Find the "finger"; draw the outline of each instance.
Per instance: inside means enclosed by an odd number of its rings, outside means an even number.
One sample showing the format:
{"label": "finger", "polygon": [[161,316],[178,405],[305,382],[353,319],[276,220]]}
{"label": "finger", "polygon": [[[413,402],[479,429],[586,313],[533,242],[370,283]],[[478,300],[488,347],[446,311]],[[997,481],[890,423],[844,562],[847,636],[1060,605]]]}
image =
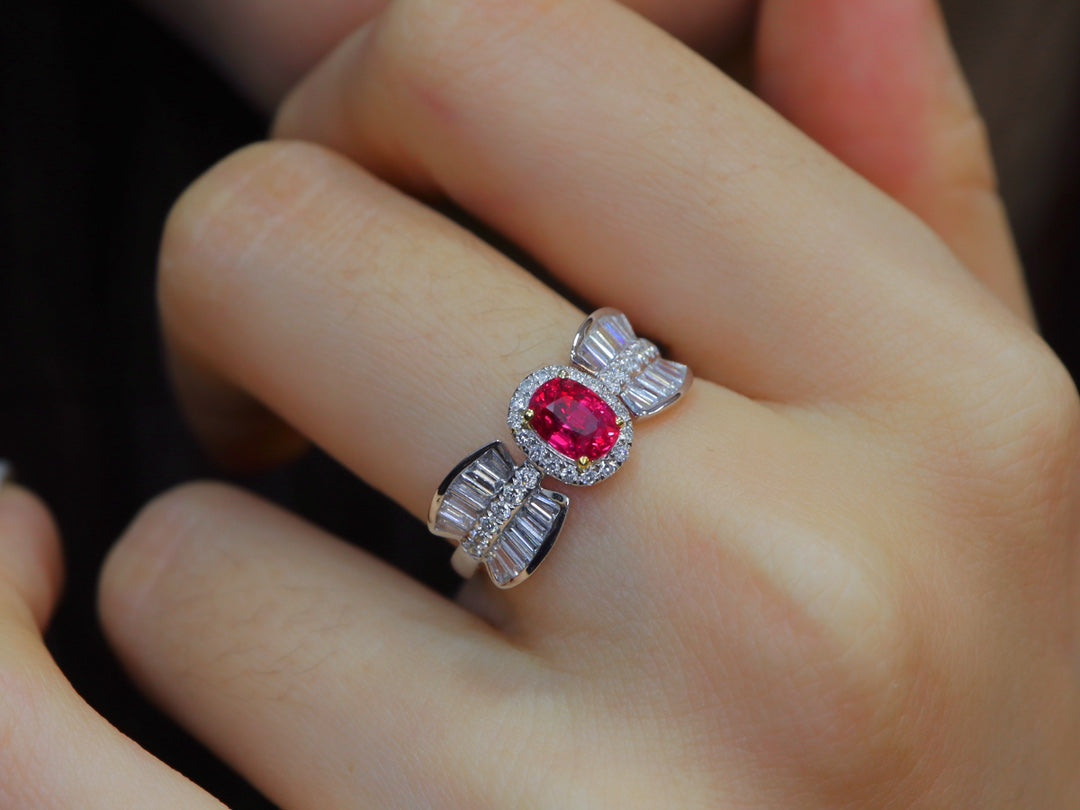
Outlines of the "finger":
{"label": "finger", "polygon": [[248,473],[274,467],[300,457],[310,447],[307,439],[251,395],[226,381],[203,360],[178,342],[173,342],[168,360],[170,375],[182,410],[190,427],[208,454],[222,467],[241,473]]}
{"label": "finger", "polygon": [[667,31],[697,51],[708,56],[718,57],[733,47],[750,26],[756,6],[756,0],[621,0],[622,4],[642,15],[654,24]]}
{"label": "finger", "polygon": [[512,711],[514,684],[522,684],[530,665],[476,618],[362,552],[265,503],[226,487],[202,484],[169,493],[143,511],[108,558],[101,584],[101,610],[106,632],[129,669],[152,696],[280,806],[293,808],[478,806],[474,796],[456,790],[455,778],[477,773],[492,740],[473,732],[495,711]]}
{"label": "finger", "polygon": [[506,400],[526,374],[563,357],[583,313],[469,233],[329,152],[302,144],[271,143],[249,148],[224,161],[184,194],[170,216],[161,253],[159,294],[165,338],[179,362],[194,362],[223,389],[243,390],[419,516],[426,515],[433,483],[471,448],[486,444],[505,421]]}
{"label": "finger", "polygon": [[0,741],[0,802],[5,810],[65,810],[76,807],[91,810],[138,807],[189,809],[222,808],[221,804],[124,737],[81,700],[50,658],[39,630],[55,603],[59,586],[60,556],[55,524],[41,503],[23,489],[0,485]]}
{"label": "finger", "polygon": [[962,309],[986,310],[974,283],[931,232],[708,64],[620,7],[604,2],[540,4],[493,0],[461,6],[402,0],[318,68],[287,101],[278,120],[279,135],[314,139],[352,156],[377,173],[413,190],[441,190],[523,247],[582,296],[626,310],[703,375],[752,396],[781,401],[846,401],[907,387],[910,372],[955,365],[940,323],[969,323]]}
{"label": "finger", "polygon": [[0,585],[18,596],[29,608],[39,629],[43,629],[56,606],[63,577],[62,557],[56,528],[48,511],[33,494],[10,483],[11,469],[7,463],[0,461]]}
{"label": "finger", "polygon": [[[529,686],[521,655],[571,679],[572,703],[580,703],[584,683],[598,684],[596,639],[603,638],[604,674],[631,671],[619,696],[655,694],[654,666],[672,646],[705,650],[710,665],[721,659],[754,674],[765,672],[759,641],[777,620],[761,590],[780,589],[783,616],[806,610],[817,626],[875,633],[886,610],[877,580],[858,572],[883,551],[848,546],[863,541],[844,514],[820,533],[822,507],[838,489],[854,498],[866,467],[840,461],[866,449],[826,432],[819,414],[809,436],[774,410],[700,380],[673,416],[644,427],[619,482],[573,493],[573,513],[557,552],[528,583],[481,608],[500,626],[511,659],[495,662],[466,639],[445,652],[437,639],[462,635],[423,630],[441,616],[466,616],[443,602],[402,605],[419,591],[401,576],[279,514],[218,503],[177,503],[136,523],[133,548],[154,544],[153,565],[133,565],[122,581],[142,584],[146,597],[109,606],[115,574],[106,572],[104,618],[130,666],[165,706],[181,718],[200,705],[207,713],[189,721],[194,730],[280,803],[289,805],[291,777],[305,795],[382,806],[436,804],[430,773],[486,777],[459,757],[493,743],[491,727],[535,717],[525,695],[541,695],[544,720],[562,714],[549,680]],[[170,340],[242,387],[418,516],[425,513],[435,484],[465,454],[503,431],[506,399],[526,373],[565,355],[581,314],[476,238],[334,154],[310,145],[277,142],[247,149],[215,168],[181,200],[169,221],[162,259],[162,317]],[[469,665],[494,673],[494,703],[442,694],[460,682],[493,684]],[[480,798],[466,787],[441,803],[446,806],[527,806],[527,801]],[[533,753],[514,747],[545,735],[494,735],[512,763]],[[685,691],[716,677],[713,668],[687,678],[671,673]],[[433,670],[441,680],[425,688],[419,679]],[[734,617],[716,633],[717,615]]]}
{"label": "finger", "polygon": [[[506,404],[519,382],[534,370],[565,358],[582,313],[474,236],[334,154],[306,144],[275,142],[243,150],[215,168],[184,196],[169,219],[160,267],[162,318],[168,342],[259,400],[366,480],[422,518],[426,513],[437,482],[468,453],[505,434]],[[674,415],[643,425],[618,483],[573,492],[572,534],[525,588],[515,590],[498,622],[518,639],[602,622],[622,628],[629,610],[637,614],[665,604],[690,555],[682,537],[724,537],[725,547],[744,563],[750,559],[813,599],[817,580],[804,574],[810,549],[777,551],[778,534],[747,531],[746,525],[816,525],[802,511],[828,501],[826,487],[857,487],[859,481],[838,483],[845,468],[835,458],[854,451],[816,416],[810,436],[786,414],[699,379]],[[692,527],[703,503],[733,522],[724,526]],[[776,492],[818,490],[820,494],[777,503]],[[828,539],[830,549],[863,539],[848,532]],[[622,589],[597,588],[615,578],[628,584]],[[875,559],[879,551],[863,548],[858,559]],[[822,561],[819,575],[835,565]]]}
{"label": "finger", "polygon": [[1001,198],[983,124],[951,47],[936,0],[846,2],[842,0],[774,0],[763,4],[757,33],[758,89],[770,104],[827,149],[922,218],[953,250],[961,261],[1015,312],[1031,322],[1033,318],[1020,265]]}
{"label": "finger", "polygon": [[[276,106],[287,90],[349,33],[373,17],[385,4],[387,0],[317,0],[305,3],[271,0],[253,3],[242,0],[197,0],[188,3],[175,0],[140,0],[184,34],[230,77],[244,93],[268,110]],[[725,47],[744,28],[753,0],[627,0],[627,5],[637,9],[694,46],[711,51]]]}
{"label": "finger", "polygon": [[367,21],[385,4],[386,0],[317,0],[301,3],[284,0],[263,0],[253,3],[242,0],[140,0],[148,7],[177,29],[194,44],[235,83],[238,88],[264,109],[272,109],[291,85],[353,29]]}

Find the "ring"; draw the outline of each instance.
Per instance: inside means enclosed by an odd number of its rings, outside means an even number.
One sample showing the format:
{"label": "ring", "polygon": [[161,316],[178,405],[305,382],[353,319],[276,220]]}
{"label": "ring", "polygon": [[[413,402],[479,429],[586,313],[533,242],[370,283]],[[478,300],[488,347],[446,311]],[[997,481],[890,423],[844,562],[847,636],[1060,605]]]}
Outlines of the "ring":
{"label": "ring", "polygon": [[497,587],[504,589],[516,586],[533,574],[549,553],[561,531],[569,509],[570,497],[540,486],[546,476],[572,486],[590,486],[610,478],[628,459],[634,436],[634,420],[656,415],[680,400],[693,382],[688,366],[663,358],[652,342],[636,336],[627,317],[617,309],[603,308],[588,316],[573,339],[569,366],[553,365],[535,371],[525,379],[512,395],[506,423],[527,460],[518,465],[503,441],[493,441],[461,461],[440,484],[430,506],[428,530],[458,545],[451,561],[457,573],[469,578],[482,563]]}

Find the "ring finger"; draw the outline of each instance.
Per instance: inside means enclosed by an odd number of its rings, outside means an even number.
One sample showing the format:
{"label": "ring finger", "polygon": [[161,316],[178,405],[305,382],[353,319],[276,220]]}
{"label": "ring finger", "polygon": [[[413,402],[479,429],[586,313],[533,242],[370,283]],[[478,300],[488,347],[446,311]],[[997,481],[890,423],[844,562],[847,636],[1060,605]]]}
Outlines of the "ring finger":
{"label": "ring finger", "polygon": [[[422,771],[473,773],[462,761],[498,716],[542,716],[544,729],[568,711],[559,698],[538,710],[553,684],[536,671],[539,661],[585,685],[666,657],[663,647],[678,637],[690,649],[711,633],[697,605],[713,604],[744,626],[772,620],[756,609],[758,572],[767,568],[815,615],[830,609],[863,622],[879,596],[848,583],[826,606],[819,593],[832,577],[863,582],[850,571],[839,535],[794,547],[763,520],[803,522],[810,497],[775,503],[775,491],[834,486],[841,474],[819,475],[844,449],[807,436],[786,415],[701,380],[672,415],[643,425],[620,481],[573,493],[573,513],[556,550],[532,580],[484,605],[502,634],[480,634],[462,611],[406,585],[402,577],[332,545],[253,507],[221,509],[226,499],[181,504],[132,530],[136,549],[150,539],[158,582],[142,568],[105,577],[105,621],[125,658],[154,696],[284,806],[304,807],[304,796],[325,795],[330,804],[361,795],[377,805],[424,786]],[[426,512],[433,484],[467,452],[499,435],[508,396],[527,372],[564,358],[581,313],[478,239],[344,160],[315,146],[269,143],[243,151],[216,168],[188,193],[171,218],[162,257],[162,312],[172,346],[210,371],[235,382],[419,517]],[[493,665],[505,702],[494,706],[475,693],[479,658]],[[725,654],[743,668],[763,666],[751,634],[725,642]],[[400,721],[419,701],[426,708],[420,743],[403,731]],[[631,792],[657,776],[636,766],[612,782]],[[600,675],[587,652],[599,637],[614,646]],[[151,590],[142,605],[129,601],[138,581]],[[254,703],[237,701],[236,683],[261,696]],[[365,771],[354,778],[349,763],[360,751]],[[177,605],[198,606],[191,624]],[[547,744],[573,735],[536,733]],[[160,552],[162,543],[179,546],[174,558]],[[533,696],[523,705],[509,683]],[[676,586],[688,604],[670,605]],[[709,573],[686,578],[688,564]],[[125,543],[117,559],[136,557]],[[711,532],[725,537],[719,551]]]}
{"label": "ring finger", "polygon": [[[276,143],[251,147],[222,163],[188,192],[171,216],[162,255],[160,302],[168,341],[180,361],[238,386],[419,517],[425,516],[434,483],[469,451],[501,436],[509,397],[521,380],[534,369],[563,361],[581,313],[550,289],[472,235],[341,158],[312,145]],[[569,542],[546,566],[559,567],[514,598],[525,628],[538,631],[547,623],[579,622],[588,614],[593,582],[611,574],[616,550],[623,576],[650,565],[649,559],[661,554],[641,527],[658,502],[686,496],[681,465],[710,458],[762,458],[769,444],[785,442],[793,429],[782,415],[702,380],[675,418],[648,425],[618,486],[596,498],[590,490],[577,492],[573,532],[590,542]],[[722,434],[712,429],[717,424],[739,425],[739,430]],[[528,605],[547,603],[534,614]]]}

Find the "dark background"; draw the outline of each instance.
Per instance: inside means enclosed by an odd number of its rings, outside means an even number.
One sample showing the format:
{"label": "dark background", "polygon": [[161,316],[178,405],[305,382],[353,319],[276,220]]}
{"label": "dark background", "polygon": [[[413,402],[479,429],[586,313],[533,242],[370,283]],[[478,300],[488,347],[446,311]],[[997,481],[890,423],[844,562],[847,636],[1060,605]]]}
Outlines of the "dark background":
{"label": "dark background", "polygon": [[[6,2],[0,30],[0,454],[14,461],[23,482],[40,493],[58,514],[67,549],[70,582],[47,641],[80,693],[121,729],[238,810],[269,806],[135,695],[104,644],[93,613],[95,578],[105,552],[143,502],[175,483],[201,476],[223,477],[200,454],[178,416],[163,371],[153,296],[155,255],[161,224],[170,204],[187,184],[230,150],[262,137],[267,123],[170,34],[123,2]],[[321,455],[313,454],[295,466],[264,477],[239,481],[343,536],[362,539],[370,549],[446,591],[454,583],[446,564],[450,548],[432,541],[422,527]],[[1080,363],[1076,312],[1080,258],[1079,150],[1074,146],[1054,158],[1056,183],[1039,191],[1045,201],[1037,221],[1023,229],[1022,248],[1031,277],[1044,334],[1076,373]],[[370,532],[371,514],[380,515],[383,530]]]}

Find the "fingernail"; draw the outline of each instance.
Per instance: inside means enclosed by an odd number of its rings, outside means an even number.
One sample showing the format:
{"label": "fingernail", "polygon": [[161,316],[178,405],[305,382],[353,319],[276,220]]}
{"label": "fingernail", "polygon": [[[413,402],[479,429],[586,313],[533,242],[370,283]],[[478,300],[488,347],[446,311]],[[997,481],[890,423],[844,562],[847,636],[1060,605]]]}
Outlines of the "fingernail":
{"label": "fingernail", "polygon": [[3,487],[7,483],[14,481],[14,467],[7,461],[0,458],[0,487]]}

